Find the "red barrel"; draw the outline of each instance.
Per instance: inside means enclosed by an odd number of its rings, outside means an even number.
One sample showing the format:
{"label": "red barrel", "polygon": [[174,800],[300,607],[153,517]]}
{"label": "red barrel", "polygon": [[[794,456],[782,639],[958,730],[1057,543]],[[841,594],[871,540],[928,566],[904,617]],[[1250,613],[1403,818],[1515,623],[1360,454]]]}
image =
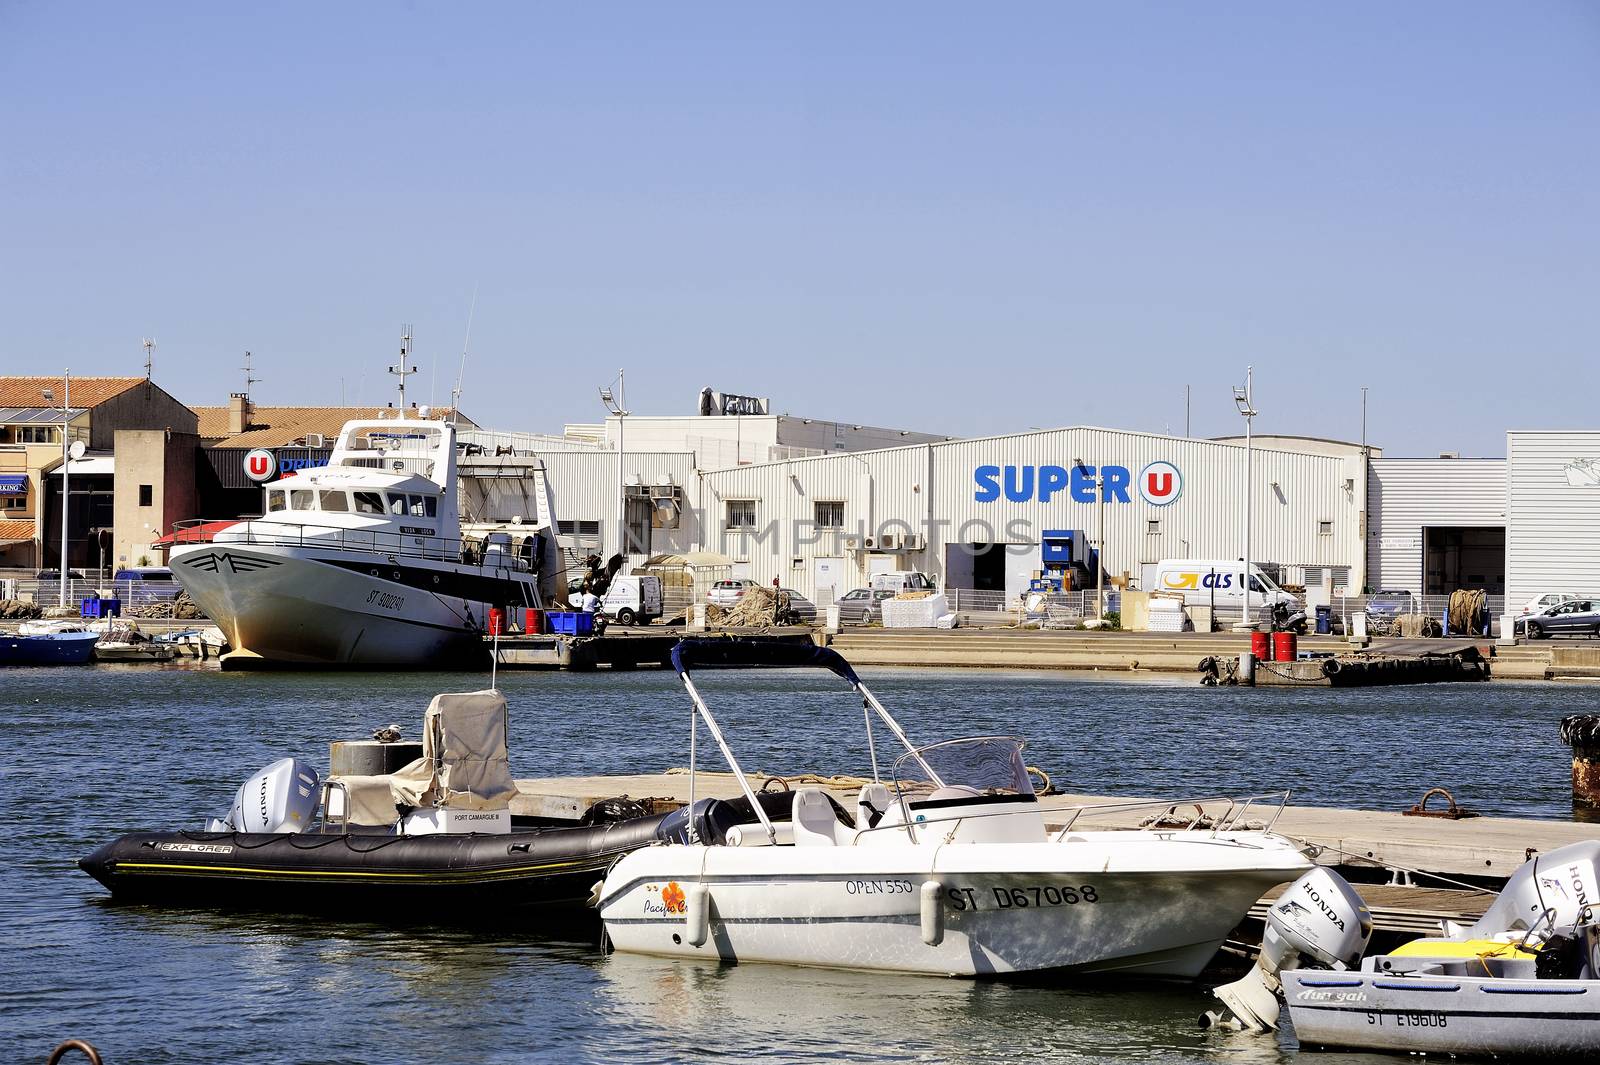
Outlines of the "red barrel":
{"label": "red barrel", "polygon": [[490,608],[488,615],[488,635],[493,636],[503,635],[505,630],[505,621],[503,611],[499,608]]}
{"label": "red barrel", "polygon": [[1291,662],[1297,659],[1297,638],[1296,633],[1289,631],[1282,631],[1273,634],[1274,660],[1281,662]]}
{"label": "red barrel", "polygon": [[524,633],[531,635],[541,634],[544,630],[542,610],[530,608],[525,611],[524,618]]}
{"label": "red barrel", "polygon": [[1251,651],[1257,661],[1271,661],[1271,649],[1269,633],[1254,630],[1251,634]]}

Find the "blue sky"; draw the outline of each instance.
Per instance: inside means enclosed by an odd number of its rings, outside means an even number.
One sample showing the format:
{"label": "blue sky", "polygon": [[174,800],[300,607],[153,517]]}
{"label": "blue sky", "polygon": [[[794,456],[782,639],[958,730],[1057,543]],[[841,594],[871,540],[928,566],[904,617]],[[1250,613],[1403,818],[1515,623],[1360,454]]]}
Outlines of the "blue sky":
{"label": "blue sky", "polygon": [[257,4],[0,3],[0,372],[138,373],[141,336],[157,337],[157,380],[188,403],[219,403],[242,383],[242,352],[255,352],[261,403],[386,401],[401,322],[415,324],[419,395],[446,400],[458,369],[473,287],[479,291],[462,407],[486,425],[543,430],[600,415],[594,389],[627,366],[630,404],[639,413],[689,413],[700,386],[771,396],[778,411],[966,435],[1080,423],[1182,433],[1187,382],[1196,436],[1238,431],[1228,388],[1255,364],[1261,431],[1357,437],[1362,384],[1370,386],[1369,437],[1393,454],[1503,454],[1505,428],[1596,426],[1599,322],[1600,7],[1590,3],[814,5]]}

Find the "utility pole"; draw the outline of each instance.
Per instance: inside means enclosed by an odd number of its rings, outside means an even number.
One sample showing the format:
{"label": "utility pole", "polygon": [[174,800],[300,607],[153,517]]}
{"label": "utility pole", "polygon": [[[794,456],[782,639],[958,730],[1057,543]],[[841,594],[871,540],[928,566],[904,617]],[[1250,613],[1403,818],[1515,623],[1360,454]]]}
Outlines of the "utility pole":
{"label": "utility pole", "polygon": [[1251,576],[1250,572],[1252,503],[1253,480],[1252,473],[1252,441],[1253,419],[1257,412],[1253,405],[1253,366],[1247,366],[1247,379],[1244,388],[1234,387],[1234,399],[1239,412],[1246,419],[1247,433],[1245,489],[1244,548],[1243,570],[1244,618],[1246,625],[1254,625],[1254,614],[1251,598]]}

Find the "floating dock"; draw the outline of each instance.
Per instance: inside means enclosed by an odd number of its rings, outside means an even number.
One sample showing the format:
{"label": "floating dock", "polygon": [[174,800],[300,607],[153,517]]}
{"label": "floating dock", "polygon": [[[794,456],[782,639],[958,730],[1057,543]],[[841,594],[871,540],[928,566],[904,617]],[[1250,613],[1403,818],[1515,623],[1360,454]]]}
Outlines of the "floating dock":
{"label": "floating dock", "polygon": [[[672,648],[686,635],[684,628],[661,626],[613,630],[596,636],[574,636],[554,634],[504,636],[486,642],[493,646],[500,669],[565,669],[575,671],[591,671],[601,668],[629,670],[645,667],[669,667]],[[696,636],[737,635],[744,639],[770,640],[776,642],[814,642],[814,630],[803,626],[754,630],[721,630],[688,634]]]}
{"label": "floating dock", "polygon": [[[1318,863],[1350,869],[1408,869],[1494,882],[1508,877],[1531,856],[1596,836],[1595,825],[1573,822],[1485,817],[1452,820],[1387,812],[1290,805],[1275,824],[1275,830],[1320,848]],[[684,770],[642,775],[538,778],[517,780],[518,795],[511,801],[514,816],[574,820],[597,801],[624,795],[656,811],[675,809],[688,801],[689,776]],[[1047,825],[1063,826],[1078,807],[1115,805],[1121,808],[1086,811],[1074,824],[1086,828],[1132,828],[1165,806],[1161,799],[1066,794],[1041,796]],[[784,778],[751,773],[752,787],[775,789],[808,785],[824,787],[848,809],[853,808],[860,780],[809,774]],[[696,775],[696,797],[735,798],[741,793],[732,774],[702,771]],[[1219,813],[1227,800],[1201,801]],[[1185,817],[1195,813],[1192,805],[1179,807],[1174,813]],[[1276,807],[1262,807],[1260,819],[1268,818]]]}

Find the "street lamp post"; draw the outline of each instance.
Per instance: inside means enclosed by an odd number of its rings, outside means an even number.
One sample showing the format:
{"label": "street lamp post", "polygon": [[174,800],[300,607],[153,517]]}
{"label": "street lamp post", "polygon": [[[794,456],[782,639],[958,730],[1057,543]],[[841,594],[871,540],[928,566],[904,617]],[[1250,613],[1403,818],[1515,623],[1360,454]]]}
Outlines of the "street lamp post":
{"label": "street lamp post", "polygon": [[625,419],[629,412],[622,405],[625,401],[624,370],[618,369],[615,394],[610,388],[600,388],[600,398],[609,414],[618,418],[617,503],[617,554],[626,554],[626,494],[624,461]]}
{"label": "street lamp post", "polygon": [[1239,412],[1246,420],[1246,469],[1244,495],[1245,499],[1243,576],[1244,618],[1246,625],[1254,625],[1254,614],[1250,595],[1251,587],[1250,565],[1251,561],[1252,473],[1253,454],[1252,443],[1253,418],[1258,413],[1253,405],[1253,366],[1247,366],[1246,386],[1234,388],[1234,400]]}
{"label": "street lamp post", "polygon": [[[69,465],[70,457],[69,442],[70,420],[70,369],[65,369],[63,379],[64,391],[62,403],[62,521],[59,584],[59,606],[64,608],[67,604],[68,594],[68,539]],[[42,397],[49,403],[54,403],[53,389],[46,388],[42,390]]]}
{"label": "street lamp post", "polygon": [[1096,490],[1097,494],[1097,564],[1096,568],[1097,586],[1097,617],[1103,627],[1105,615],[1104,577],[1105,557],[1104,514],[1104,482],[1103,466],[1097,466]]}

